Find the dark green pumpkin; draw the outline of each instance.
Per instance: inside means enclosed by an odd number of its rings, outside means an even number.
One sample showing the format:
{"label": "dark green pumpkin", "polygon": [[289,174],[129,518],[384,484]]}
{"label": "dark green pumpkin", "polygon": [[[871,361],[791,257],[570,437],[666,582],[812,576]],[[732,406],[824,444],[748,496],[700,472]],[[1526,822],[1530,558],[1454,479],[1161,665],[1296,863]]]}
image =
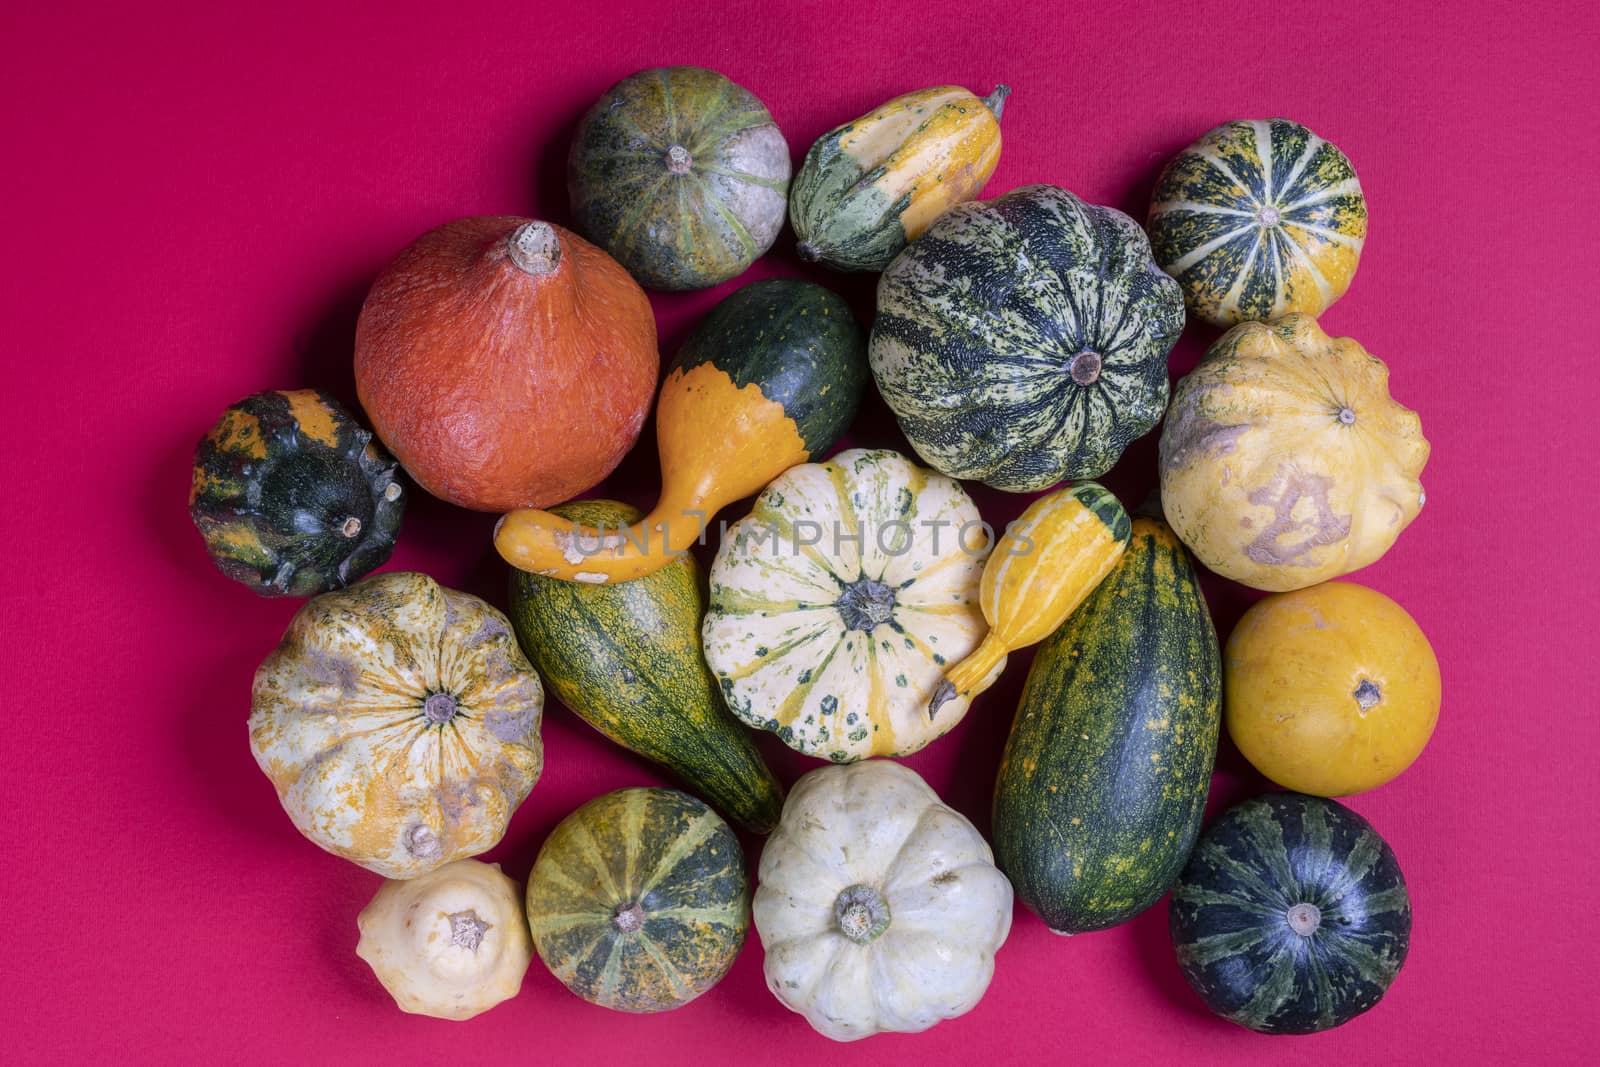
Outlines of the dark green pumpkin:
{"label": "dark green pumpkin", "polygon": [[747,934],[750,917],[749,876],[735,833],[705,804],[679,791],[655,788],[631,788],[608,793],[585,804],[559,824],[539,851],[527,887],[527,915],[535,947],[542,961],[572,992],[589,1002],[620,1011],[647,1013],[677,1008],[715,986],[732,965]]}
{"label": "dark green pumpkin", "polygon": [[[782,809],[782,790],[746,732],[728,711],[704,660],[700,632],[706,597],[692,556],[685,555],[655,572],[630,581],[599,585],[564,581],[512,569],[509,614],[522,647],[548,687],[568,708],[617,744],[670,768],[694,790],[745,828],[764,833],[776,825]],[[556,507],[553,513],[590,527],[614,530],[639,520],[640,511],[621,503],[587,499]]]}
{"label": "dark green pumpkin", "polygon": [[349,585],[386,561],[392,553],[406,499],[393,458],[324,391],[310,389],[256,393],[227,409],[196,450],[188,510],[219,569],[264,596],[312,596]]}
{"label": "dark green pumpkin", "polygon": [[1081,933],[1118,925],[1152,906],[1179,876],[1200,828],[1213,769],[1221,716],[1221,677],[1217,639],[1192,565],[1173,532],[1159,520],[1141,516],[1133,521],[1131,540],[1117,567],[1038,649],[1002,759],[995,795],[993,837],[998,863],[1013,883],[1017,896],[1058,932]]}
{"label": "dark green pumpkin", "polygon": [[703,68],[682,66],[642,70],[610,88],[580,121],[569,160],[569,194],[579,229],[623,264],[641,284],[658,289],[680,290],[708,288],[738,275],[773,244],[785,218],[791,166],[786,142],[760,99],[720,74]]}
{"label": "dark green pumpkin", "polygon": [[919,456],[945,474],[1016,492],[1037,491],[1065,479],[1096,479],[1110,469],[1130,442],[1150,431],[1163,414],[1168,396],[1166,357],[1184,325],[1184,303],[1178,284],[1158,269],[1144,233],[1131,218],[1111,208],[1091,205],[1055,186],[1034,184],[987,202],[961,204],[951,209],[894,259],[880,280],[869,354],[878,387]]}
{"label": "dark green pumpkin", "polygon": [[1184,976],[1214,1012],[1255,1031],[1276,1034],[1306,1034],[1334,1028],[1375,1006],[1395,979],[1407,955],[1412,919],[1408,890],[1394,853],[1364,818],[1333,800],[1292,793],[1274,793],[1252,799],[1227,811],[1203,834],[1173,894],[1168,922]]}
{"label": "dark green pumpkin", "polygon": [[672,365],[668,380],[707,362],[725,373],[738,389],[755,384],[763,397],[782,406],[784,415],[793,423],[809,456],[818,459],[846,432],[859,406],[868,378],[865,337],[847,303],[837,294],[816,283],[795,279],[768,279],[743,286],[718,304],[693,332]]}

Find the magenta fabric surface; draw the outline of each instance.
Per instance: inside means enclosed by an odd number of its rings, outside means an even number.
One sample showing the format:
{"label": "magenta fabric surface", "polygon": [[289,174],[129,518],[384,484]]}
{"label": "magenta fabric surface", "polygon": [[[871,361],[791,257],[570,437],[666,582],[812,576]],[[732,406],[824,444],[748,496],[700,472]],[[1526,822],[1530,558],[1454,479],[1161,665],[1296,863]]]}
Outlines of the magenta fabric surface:
{"label": "magenta fabric surface", "polygon": [[[578,1063],[1480,1063],[1593,1061],[1596,776],[1596,365],[1597,17],[1589,4],[925,3],[891,10],[863,3],[389,3],[7,4],[0,17],[4,240],[1,558],[13,569],[3,595],[4,891],[9,919],[0,986],[7,1062]],[[356,917],[380,879],[315,848],[296,833],[249,754],[245,726],[253,668],[277,642],[298,603],[259,599],[216,573],[184,510],[193,447],[224,406],[258,389],[322,385],[352,405],[351,336],[366,288],[388,258],[424,230],[456,216],[505,212],[570,223],[563,167],[577,117],[604,89],[636,68],[691,63],[719,69],[766,101],[798,161],[815,137],[892,96],[928,85],[1013,86],[992,194],[1043,181],[1141,217],[1162,162],[1219,121],[1287,115],[1348,153],[1369,198],[1371,232],[1352,290],[1321,319],[1389,363],[1395,397],[1419,411],[1432,447],[1425,512],[1380,563],[1353,576],[1405,605],[1433,640],[1444,675],[1438,732],[1416,765],[1393,783],[1350,801],[1396,849],[1414,898],[1411,956],[1384,1003],[1343,1029],[1310,1038],[1262,1038],[1211,1016],[1181,978],[1167,937],[1165,902],[1119,929],[1063,940],[1020,907],[988,994],[972,1013],[922,1034],[832,1046],[765,990],[755,936],[724,983],[684,1009],[648,1018],[617,1015],[576,1000],[536,960],[518,998],[467,1024],[402,1015],[355,954]],[[547,772],[491,857],[520,879],[555,822],[600,791],[668,780],[552,703],[546,720]],[[1023,653],[958,729],[907,762],[985,831],[995,768],[1030,657]],[[390,568],[417,569],[504,606],[506,571],[488,542],[495,518],[416,497]],[[869,323],[874,281],[803,266],[789,232],[744,278],[709,292],[654,296],[664,359],[735,284],[771,275],[807,276],[838,289]],[[649,504],[658,482],[652,429],[598,494]],[[1133,446],[1106,483],[1133,507],[1154,485],[1154,436]],[[1224,740],[1211,810],[1268,788]],[[906,447],[874,394],[848,443]],[[1223,634],[1257,594],[1208,577],[1206,591]],[[1182,375],[1218,333],[1193,321],[1170,362]],[[761,746],[787,783],[814,765],[765,737]],[[984,517],[1003,524],[1027,499],[981,490]]]}

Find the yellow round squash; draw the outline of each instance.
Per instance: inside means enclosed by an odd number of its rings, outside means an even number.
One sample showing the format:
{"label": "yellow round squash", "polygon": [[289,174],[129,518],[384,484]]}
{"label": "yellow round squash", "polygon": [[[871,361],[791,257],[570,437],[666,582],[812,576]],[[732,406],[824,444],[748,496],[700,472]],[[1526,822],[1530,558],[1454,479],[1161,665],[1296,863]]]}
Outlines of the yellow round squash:
{"label": "yellow round squash", "polygon": [[255,676],[249,725],[251,749],[296,827],[320,847],[391,879],[410,879],[491,849],[501,839],[511,816],[538,780],[543,766],[542,726],[543,683],[522,652],[505,615],[477,597],[445,588],[421,573],[386,572],[311,600],[295,615],[280,645],[263,661]]}
{"label": "yellow round squash", "polygon": [[1323,796],[1344,796],[1377,788],[1413,764],[1435,729],[1441,701],[1440,668],[1429,642],[1412,617],[1394,601],[1375,591],[1353,583],[1332,582],[1265,598],[1247,610],[1228,641],[1224,656],[1224,699],[1226,728],[1243,755],[1268,779],[1291,790]]}
{"label": "yellow round squash", "polygon": [[1178,384],[1160,441],[1161,500],[1168,522],[1201,562],[1220,575],[1268,592],[1300,589],[1350,572],[1380,559],[1419,512],[1425,497],[1419,478],[1430,452],[1418,416],[1389,397],[1387,367],[1351,338],[1330,338],[1309,315],[1291,314],[1265,324],[1248,321],[1232,329],[1212,346],[1195,370]]}

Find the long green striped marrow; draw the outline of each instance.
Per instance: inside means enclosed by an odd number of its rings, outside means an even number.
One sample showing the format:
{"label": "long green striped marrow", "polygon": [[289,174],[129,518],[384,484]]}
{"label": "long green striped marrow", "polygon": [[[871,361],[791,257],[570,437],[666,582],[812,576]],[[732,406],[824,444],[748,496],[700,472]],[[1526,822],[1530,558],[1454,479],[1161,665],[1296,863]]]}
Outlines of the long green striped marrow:
{"label": "long green striped marrow", "polygon": [[1220,666],[1217,640],[1193,567],[1173,532],[1161,521],[1141,516],[1133,521],[1131,540],[1117,567],[1037,652],[1004,753],[995,794],[993,837],[998,861],[1021,899],[1058,933],[1101,930],[1126,921],[1154,904],[1179,875],[1199,830],[1212,773],[1220,724]]}

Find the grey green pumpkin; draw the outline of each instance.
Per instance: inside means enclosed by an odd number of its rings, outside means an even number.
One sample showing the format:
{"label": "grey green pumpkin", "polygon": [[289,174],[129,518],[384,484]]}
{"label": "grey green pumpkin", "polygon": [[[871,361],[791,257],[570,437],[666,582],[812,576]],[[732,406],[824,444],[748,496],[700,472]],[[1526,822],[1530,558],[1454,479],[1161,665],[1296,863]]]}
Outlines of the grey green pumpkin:
{"label": "grey green pumpkin", "polygon": [[[618,744],[669,767],[693,789],[742,826],[763,833],[773,828],[781,813],[783,791],[746,732],[729,713],[703,659],[700,627],[707,600],[694,558],[685,554],[658,570],[632,581],[604,584],[576,583],[512,569],[509,614],[522,647],[546,684],[569,709]],[[639,510],[611,501],[585,500],[558,506],[552,512],[589,527],[619,529],[639,519]]]}
{"label": "grey green pumpkin", "polygon": [[605,794],[580,807],[557,826],[540,850],[527,884],[527,916],[535,948],[542,961],[573,993],[590,1002],[619,1011],[647,1013],[677,1008],[713,987],[733,965],[751,922],[749,878],[740,844],[729,826],[700,801],[676,790],[634,787]]}
{"label": "grey green pumpkin", "polygon": [[1178,877],[1201,826],[1221,723],[1221,678],[1218,643],[1194,568],[1172,530],[1156,519],[1141,516],[1132,522],[1131,539],[1117,566],[1037,652],[1001,762],[995,793],[993,839],[998,859],[1020,898],[1055,931],[1076,934],[1121,924],[1153,905]]}
{"label": "grey green pumpkin", "polygon": [[784,221],[791,168],[787,144],[764,105],[753,94],[718,73],[698,67],[679,66],[642,70],[610,88],[580,121],[569,159],[569,194],[579,230],[621,262],[641,284],[660,290],[707,289],[739,274],[772,245]]}
{"label": "grey green pumpkin", "polygon": [[1254,1031],[1278,1034],[1306,1034],[1339,1026],[1376,1005],[1396,978],[1409,949],[1412,914],[1407,886],[1393,851],[1363,817],[1335,801],[1294,793],[1273,793],[1249,800],[1225,812],[1201,837],[1173,893],[1168,922],[1182,973],[1213,1011]]}
{"label": "grey green pumpkin", "polygon": [[1157,263],[1181,283],[1188,303],[1199,318],[1224,328],[1248,320],[1266,321],[1295,312],[1318,316],[1346,292],[1357,268],[1367,231],[1367,207],[1358,177],[1345,154],[1298,122],[1277,119],[1229,122],[1213,129],[1166,164],[1154,191],[1148,224]]}
{"label": "grey green pumpkin", "polygon": [[868,358],[880,390],[919,456],[943,473],[1019,493],[1043,489],[1065,479],[1093,479],[1108,471],[1129,443],[1148,432],[1162,416],[1168,396],[1166,357],[1184,326],[1181,290],[1156,265],[1143,232],[1133,220],[1112,208],[1089,205],[1059,187],[1034,184],[987,202],[956,205],[894,259],[881,278]]}
{"label": "grey green pumpkin", "polygon": [[188,509],[220,571],[265,596],[312,596],[346,586],[385,562],[391,555],[406,502],[396,463],[332,397],[319,389],[259,392],[229,407],[196,449]]}

